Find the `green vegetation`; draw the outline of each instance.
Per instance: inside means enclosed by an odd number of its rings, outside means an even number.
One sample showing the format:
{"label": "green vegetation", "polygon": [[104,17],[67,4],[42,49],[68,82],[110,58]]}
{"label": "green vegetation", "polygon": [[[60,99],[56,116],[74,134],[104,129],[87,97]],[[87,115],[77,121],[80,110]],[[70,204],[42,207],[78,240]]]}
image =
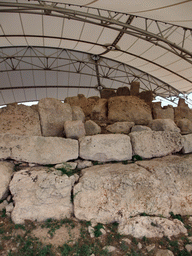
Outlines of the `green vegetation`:
{"label": "green vegetation", "polygon": [[176,215],[172,212],[169,213],[170,215],[173,219],[177,219],[181,221],[181,222],[185,222],[184,221],[180,214],[176,214]]}

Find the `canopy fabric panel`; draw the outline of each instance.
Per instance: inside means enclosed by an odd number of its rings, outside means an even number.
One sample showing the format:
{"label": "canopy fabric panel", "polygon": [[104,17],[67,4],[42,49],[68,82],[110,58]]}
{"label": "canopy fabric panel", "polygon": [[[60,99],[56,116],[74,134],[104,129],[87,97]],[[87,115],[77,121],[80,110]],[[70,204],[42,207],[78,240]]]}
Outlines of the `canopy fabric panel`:
{"label": "canopy fabric panel", "polygon": [[129,86],[132,81],[140,81],[141,90],[152,90],[155,96],[161,96],[166,98],[185,97],[192,92],[192,24],[191,14],[192,0],[167,0],[145,1],[137,0],[133,1],[119,0],[93,0],[63,1],[9,0],[0,2],[0,105],[16,102],[38,100],[43,97],[55,97],[62,100],[66,97],[84,93],[87,97],[98,95],[101,88],[112,88],[116,89],[121,86]]}

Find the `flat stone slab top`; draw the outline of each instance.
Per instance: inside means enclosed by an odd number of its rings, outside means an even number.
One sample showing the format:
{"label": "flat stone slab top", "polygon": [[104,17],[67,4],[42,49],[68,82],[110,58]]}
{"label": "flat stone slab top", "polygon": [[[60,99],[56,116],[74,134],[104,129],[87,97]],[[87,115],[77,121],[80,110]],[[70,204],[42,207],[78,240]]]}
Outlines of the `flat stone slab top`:
{"label": "flat stone slab top", "polygon": [[130,160],[132,157],[132,147],[131,145],[129,136],[121,134],[102,134],[100,135],[86,136],[82,138],[79,140],[80,144],[80,157],[87,160],[99,161],[103,162],[116,161]]}
{"label": "flat stone slab top", "polygon": [[78,141],[76,140],[62,138],[54,137],[30,136],[22,136],[7,134],[0,134],[0,158],[5,159],[10,158],[18,161],[22,161],[31,163],[44,164],[55,164],[65,162],[74,159],[78,159]]}
{"label": "flat stone slab top", "polygon": [[133,155],[138,155],[145,159],[148,159],[156,157],[160,157],[165,156],[169,154],[179,152],[182,148],[183,147],[181,134],[178,132],[156,131],[142,131],[140,132],[133,132],[129,134],[131,141],[133,149]]}

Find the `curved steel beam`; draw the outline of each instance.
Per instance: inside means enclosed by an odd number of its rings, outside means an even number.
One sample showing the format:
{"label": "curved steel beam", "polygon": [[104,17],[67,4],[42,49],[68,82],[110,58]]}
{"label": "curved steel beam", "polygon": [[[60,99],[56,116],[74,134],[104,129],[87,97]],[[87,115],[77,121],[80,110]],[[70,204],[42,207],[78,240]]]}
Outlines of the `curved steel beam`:
{"label": "curved steel beam", "polygon": [[[95,43],[79,39],[66,38],[62,37],[50,36],[30,35],[24,34],[26,35],[22,35],[18,34],[19,35],[0,35],[0,38],[6,37],[4,38],[19,37],[23,37],[28,38],[32,37],[37,38],[42,38],[64,40],[79,42],[99,46],[103,47],[103,45],[98,43]],[[163,66],[159,64],[147,59],[143,57],[130,52],[127,52],[123,50],[119,49],[116,49],[120,52],[124,54],[130,55],[137,58],[145,61],[152,64],[169,72],[173,74],[190,83],[192,83],[192,81],[185,77]],[[15,46],[10,46],[8,47],[0,47],[0,49],[3,48],[8,48],[13,47]],[[33,46],[36,48],[39,47],[37,46]],[[102,54],[100,54],[97,56],[101,55],[102,57]],[[41,48],[43,46],[39,46]],[[16,45],[15,47],[17,47]],[[49,48],[51,48],[50,46]],[[125,65],[127,65],[126,63]]]}
{"label": "curved steel beam", "polygon": [[[123,28],[123,33],[125,33],[149,42],[162,48],[178,56],[188,62],[192,64],[192,53],[184,48],[186,37],[186,31],[192,34],[192,29],[187,28],[174,25],[163,22],[145,18],[132,15],[106,10],[104,10],[101,15],[100,9],[96,9],[98,13],[97,15],[90,13],[66,8],[67,5],[65,3],[65,8],[61,7],[57,7],[58,3],[47,4],[43,1],[38,4],[10,3],[4,2],[0,2],[0,6],[7,7],[0,9],[0,12],[5,12],[28,13],[41,14],[60,17],[65,18],[76,20],[97,25],[121,32]],[[120,21],[123,15],[127,15],[130,17],[134,16],[135,18],[139,18],[143,23],[145,29],[140,28]],[[168,35],[175,32],[173,31],[181,27],[183,31],[182,36],[182,46],[180,46],[174,42],[167,39]],[[156,27],[158,31],[156,34],[150,31],[150,26],[148,26],[149,21],[153,23]],[[161,28],[162,23],[166,28]],[[105,11],[106,16],[102,15]],[[92,8],[86,8],[87,11]],[[80,8],[83,6],[77,6]],[[71,5],[69,3],[68,7]]]}
{"label": "curved steel beam", "polygon": [[[160,95],[163,97],[167,97],[174,96],[178,97],[178,96],[183,93],[178,90],[164,82],[138,69],[126,64],[120,63],[116,61],[101,57],[99,61],[95,62],[93,57],[91,61],[91,54],[85,53],[90,57],[86,59],[78,59],[75,55],[76,51],[57,48],[46,47],[54,51],[58,51],[57,57],[53,57],[53,56],[42,53],[42,55],[38,55],[43,47],[33,47],[24,46],[20,47],[8,47],[11,48],[18,48],[18,52],[10,56],[4,51],[0,56],[0,64],[5,61],[7,68],[0,71],[0,72],[23,71],[28,71],[32,69],[39,71],[46,71],[44,70],[52,71],[72,73],[77,73],[82,75],[93,76],[99,79],[106,79],[114,81],[129,86],[130,82],[131,82],[129,77],[134,78],[142,82],[142,90],[152,90],[155,94]],[[67,60],[67,63],[63,64],[56,65],[56,60]],[[33,63],[32,59],[39,59],[38,65]],[[68,69],[68,65],[73,65],[74,71]],[[105,62],[106,59],[112,62],[112,66]],[[33,56],[27,51],[31,49],[34,52]],[[119,74],[114,76],[114,72],[120,72]],[[157,93],[159,89],[163,90],[159,94]],[[88,67],[91,73],[86,72]],[[151,88],[147,87],[146,83],[150,86],[151,84]],[[21,63],[25,66],[21,68]],[[28,69],[26,66],[30,65]],[[101,85],[99,82],[97,86]],[[2,48],[6,50],[6,47]],[[73,55],[69,55],[70,52]]]}

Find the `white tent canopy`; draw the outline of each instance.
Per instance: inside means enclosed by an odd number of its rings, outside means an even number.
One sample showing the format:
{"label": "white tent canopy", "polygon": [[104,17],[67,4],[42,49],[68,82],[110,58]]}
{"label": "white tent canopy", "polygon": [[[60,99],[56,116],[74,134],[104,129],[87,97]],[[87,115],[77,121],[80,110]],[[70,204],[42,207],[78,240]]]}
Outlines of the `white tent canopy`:
{"label": "white tent canopy", "polygon": [[140,90],[151,90],[155,96],[161,96],[165,98],[185,97],[192,92],[192,0],[147,0],[143,1],[139,0],[88,0],[64,1],[9,0],[0,2],[0,105],[16,102],[35,101],[45,97],[54,97],[62,100],[66,97],[83,93],[87,97],[97,95],[102,88],[112,88],[116,89],[121,86],[129,86],[132,81],[139,81],[141,86]]}

